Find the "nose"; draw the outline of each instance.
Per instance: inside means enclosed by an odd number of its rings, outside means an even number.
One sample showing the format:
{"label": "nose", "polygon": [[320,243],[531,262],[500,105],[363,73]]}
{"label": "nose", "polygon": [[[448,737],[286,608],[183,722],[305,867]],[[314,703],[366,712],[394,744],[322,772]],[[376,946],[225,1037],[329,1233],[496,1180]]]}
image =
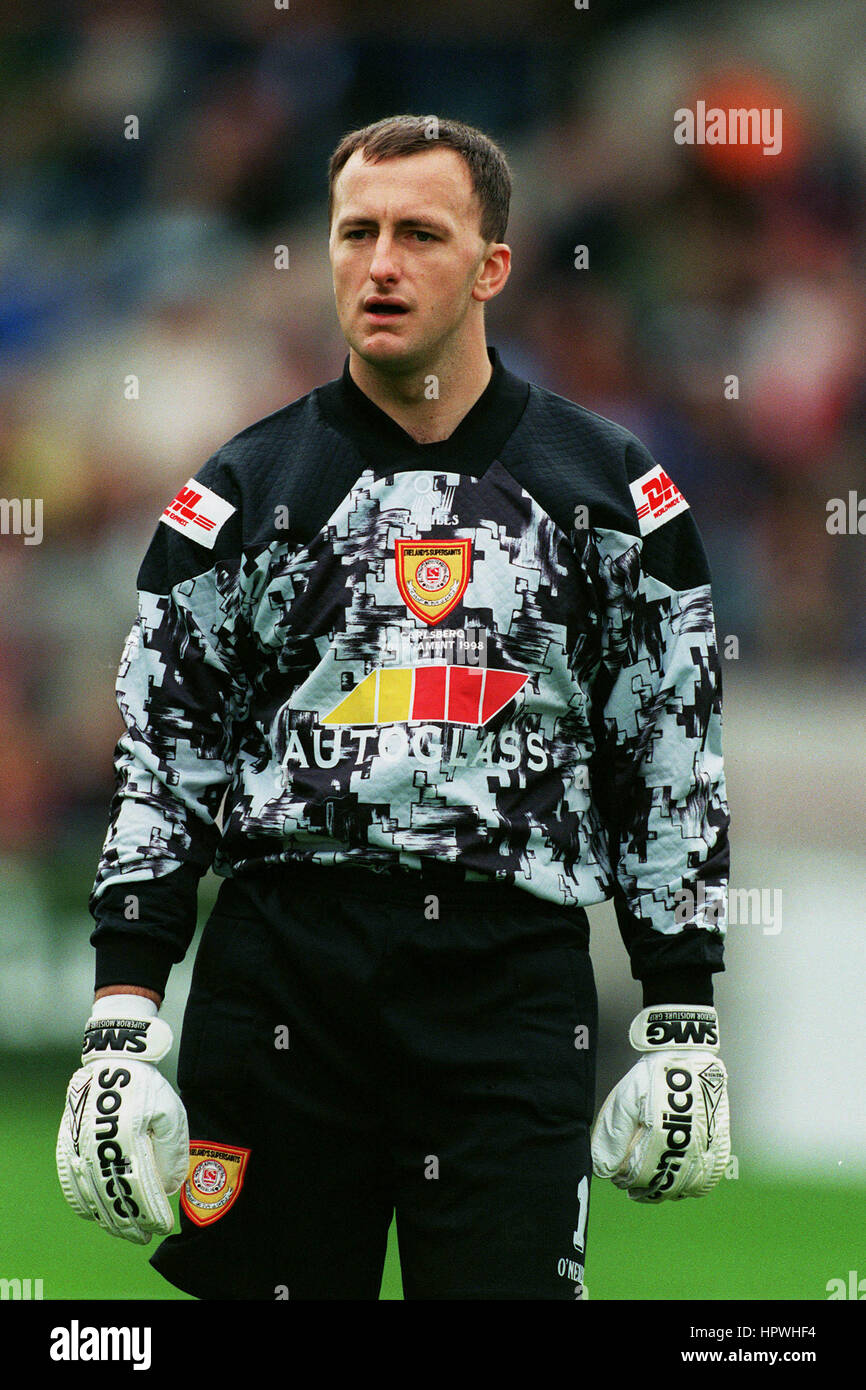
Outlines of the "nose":
{"label": "nose", "polygon": [[388,233],[383,232],[377,238],[370,266],[370,275],[373,280],[378,283],[392,282],[399,277],[399,268],[396,263],[393,241]]}

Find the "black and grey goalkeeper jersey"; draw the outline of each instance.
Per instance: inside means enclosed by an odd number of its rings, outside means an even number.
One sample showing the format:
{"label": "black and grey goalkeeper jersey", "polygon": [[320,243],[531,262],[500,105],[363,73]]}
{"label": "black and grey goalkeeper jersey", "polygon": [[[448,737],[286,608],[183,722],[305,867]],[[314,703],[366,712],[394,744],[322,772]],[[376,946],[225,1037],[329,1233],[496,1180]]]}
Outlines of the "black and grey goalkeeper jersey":
{"label": "black and grey goalkeeper jersey", "polygon": [[728,820],[721,743],[721,683],[707,562],[692,514],[674,482],[628,431],[508,372],[492,348],[490,385],[448,440],[421,446],[362,393],[348,372],[260,421],[223,446],[167,505],[139,572],[139,610],[123,652],[116,692],[126,731],[115,748],[116,792],[90,903],[101,957],[97,983],[138,983],[158,989],[192,940],[197,881],[209,866],[228,878],[268,865],[316,864],[331,875],[347,864],[390,875],[448,866],[451,875],[494,879],[556,904],[586,906],[613,897],[635,976],[693,967],[721,969]]}

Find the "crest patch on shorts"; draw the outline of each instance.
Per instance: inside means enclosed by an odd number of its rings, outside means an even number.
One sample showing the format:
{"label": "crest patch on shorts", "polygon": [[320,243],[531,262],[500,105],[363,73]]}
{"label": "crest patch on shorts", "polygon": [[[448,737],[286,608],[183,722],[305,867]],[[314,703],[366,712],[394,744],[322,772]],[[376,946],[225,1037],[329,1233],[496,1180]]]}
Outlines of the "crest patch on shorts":
{"label": "crest patch on shorts", "polygon": [[193,1140],[190,1144],[190,1160],[188,1174],[181,1191],[180,1203],[187,1216],[197,1225],[204,1226],[214,1222],[226,1213],[236,1200],[241,1190],[250,1149]]}

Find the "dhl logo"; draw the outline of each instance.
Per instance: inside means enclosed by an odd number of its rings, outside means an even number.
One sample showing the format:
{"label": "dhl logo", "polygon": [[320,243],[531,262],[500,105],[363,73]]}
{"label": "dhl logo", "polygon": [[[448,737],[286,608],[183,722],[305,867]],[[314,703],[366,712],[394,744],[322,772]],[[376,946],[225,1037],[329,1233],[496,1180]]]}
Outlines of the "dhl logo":
{"label": "dhl logo", "polygon": [[658,472],[654,475],[642,486],[641,490],[647,501],[636,508],[639,520],[643,520],[649,514],[657,516],[669,506],[675,505],[679,501],[683,499],[678,487],[669,477],[663,469],[659,468]]}
{"label": "dhl logo", "polygon": [[202,494],[186,486],[181,488],[177,495],[167,506],[164,514],[169,515],[182,526],[191,521],[208,530],[212,529],[217,523],[202,512],[195,511],[195,507],[202,499]]}
{"label": "dhl logo", "polygon": [[523,687],[528,679],[528,673],[489,668],[473,668],[443,663],[425,666],[394,668],[377,668],[320,720],[323,725],[346,725],[351,726],[417,722],[441,722],[477,726],[484,725],[505,707]]}

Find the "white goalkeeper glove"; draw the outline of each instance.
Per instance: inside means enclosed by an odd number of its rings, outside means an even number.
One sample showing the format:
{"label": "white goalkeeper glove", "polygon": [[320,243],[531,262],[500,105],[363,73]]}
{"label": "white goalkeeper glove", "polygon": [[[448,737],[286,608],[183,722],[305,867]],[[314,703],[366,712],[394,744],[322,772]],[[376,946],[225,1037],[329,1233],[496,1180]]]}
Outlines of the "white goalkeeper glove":
{"label": "white goalkeeper glove", "polygon": [[188,1170],[189,1144],[187,1117],[180,1099],[155,1065],[169,1052],[173,1041],[170,1025],[157,1017],[157,1004],[144,996],[117,993],[96,1000],[85,1033],[81,1068],[75,1072],[69,1086],[56,1149],[58,1175],[63,1193],[73,1210],[86,1219],[97,1220],[105,1231],[138,1244],[149,1244],[153,1233],[169,1234],[175,1221],[166,1196],[178,1191]]}
{"label": "white goalkeeper glove", "polygon": [[716,1010],[709,1006],[661,1005],[644,1009],[632,1022],[629,1035],[632,1047],[645,1054],[609,1094],[597,1118],[592,1135],[593,1170],[597,1176],[609,1178],[635,1201],[649,1202],[705,1195],[719,1182],[731,1155],[726,1068],[718,1056],[719,1034]]}

